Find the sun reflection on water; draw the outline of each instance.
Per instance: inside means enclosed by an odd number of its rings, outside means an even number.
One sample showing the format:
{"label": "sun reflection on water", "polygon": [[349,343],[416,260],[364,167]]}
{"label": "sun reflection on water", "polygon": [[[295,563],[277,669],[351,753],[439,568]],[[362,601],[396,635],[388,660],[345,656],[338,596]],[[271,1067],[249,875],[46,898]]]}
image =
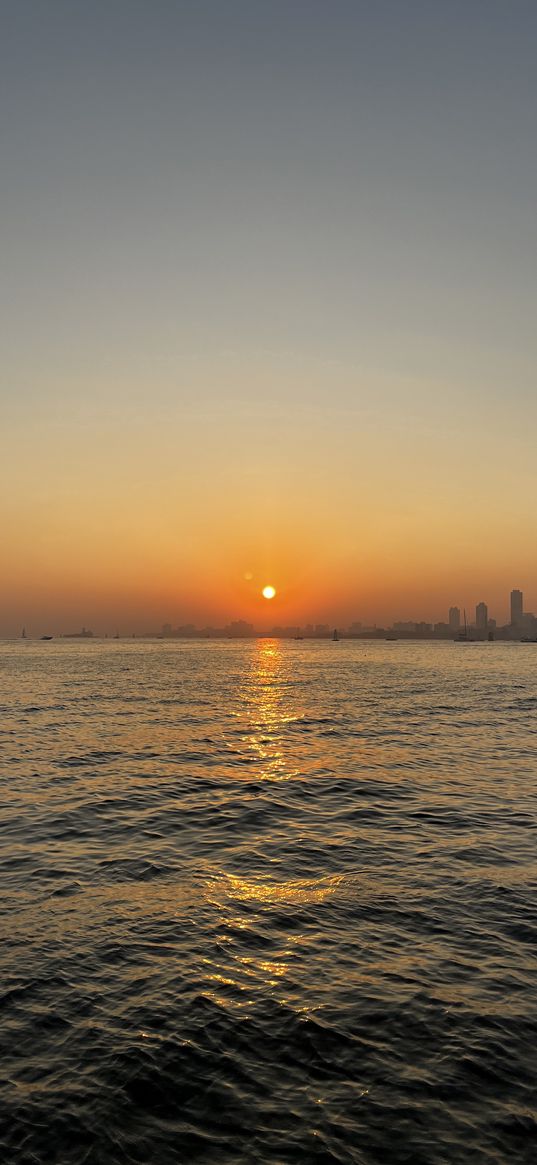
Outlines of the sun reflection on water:
{"label": "sun reflection on water", "polygon": [[[249,880],[223,872],[219,875],[208,881],[209,895],[221,900],[232,899],[245,903],[254,902],[268,905],[281,903],[290,905],[315,903],[325,900],[334,894],[344,880],[342,874],[310,879],[288,880],[283,882],[254,880]],[[236,925],[244,925],[244,919],[239,918]]]}
{"label": "sun reflection on water", "polygon": [[299,776],[299,768],[291,763],[285,749],[284,734],[287,727],[301,718],[302,713],[292,706],[290,699],[292,688],[292,677],[289,672],[289,665],[277,640],[256,640],[251,666],[241,693],[241,709],[236,714],[239,719],[247,721],[241,742],[250,758],[260,762],[257,778],[264,780],[280,781]]}
{"label": "sun reflection on water", "polygon": [[[266,996],[300,1014],[317,1010],[317,1001],[299,998],[296,977],[299,966],[304,965],[312,936],[301,928],[288,935],[284,944],[272,942],[273,917],[289,913],[295,920],[298,911],[323,903],[339,891],[342,878],[340,874],[317,877],[289,877],[279,880],[270,847],[266,854],[267,868],[248,876],[220,867],[207,870],[205,880],[206,897],[217,916],[214,955],[204,961],[205,996],[227,1009],[247,1011]],[[248,760],[249,779],[258,782],[285,782],[301,776],[300,749],[305,743],[291,728],[306,716],[292,657],[276,640],[258,640],[254,643],[238,695],[238,705],[233,714],[236,720],[235,741],[239,738],[240,754]]]}
{"label": "sun reflection on water", "polygon": [[[338,891],[342,878],[338,876],[272,882],[264,878],[244,878],[221,870],[213,873],[206,883],[207,898],[217,913],[214,954],[204,960],[204,995],[227,1010],[247,1012],[263,999],[271,998],[277,1004],[291,1008],[297,1014],[310,1014],[320,1009],[314,991],[307,1002],[297,989],[297,975],[302,977],[308,962],[307,953],[315,936],[306,929],[300,928],[286,935],[284,943],[272,940],[272,915],[286,912],[295,919],[297,911],[321,904]],[[263,950],[257,950],[260,935],[263,939]]]}

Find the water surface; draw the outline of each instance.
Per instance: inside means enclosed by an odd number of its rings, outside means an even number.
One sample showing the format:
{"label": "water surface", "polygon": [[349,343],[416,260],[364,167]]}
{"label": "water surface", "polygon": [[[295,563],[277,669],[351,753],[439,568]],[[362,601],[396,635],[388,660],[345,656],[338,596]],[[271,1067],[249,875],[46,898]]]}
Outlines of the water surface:
{"label": "water surface", "polygon": [[10,1165],[211,1162],[282,1165],[292,1162],[431,1165],[532,1162],[537,1158],[537,716],[537,646],[515,644],[260,642],[25,642],[0,645],[0,873],[2,892],[0,915],[0,1158]]}

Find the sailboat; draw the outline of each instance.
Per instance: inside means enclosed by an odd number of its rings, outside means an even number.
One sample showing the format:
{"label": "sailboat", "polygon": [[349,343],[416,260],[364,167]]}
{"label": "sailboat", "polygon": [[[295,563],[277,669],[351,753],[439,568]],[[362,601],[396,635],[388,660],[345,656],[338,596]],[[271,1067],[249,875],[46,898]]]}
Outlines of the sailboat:
{"label": "sailboat", "polygon": [[26,630],[24,626],[22,630],[21,637],[22,639],[26,639],[27,637]]}
{"label": "sailboat", "polygon": [[468,631],[466,615],[466,611],[464,609],[464,631],[459,631],[456,642],[474,642],[473,637],[468,634]]}
{"label": "sailboat", "polygon": [[338,642],[339,640],[339,635],[337,629],[334,629],[332,640],[334,642]]}

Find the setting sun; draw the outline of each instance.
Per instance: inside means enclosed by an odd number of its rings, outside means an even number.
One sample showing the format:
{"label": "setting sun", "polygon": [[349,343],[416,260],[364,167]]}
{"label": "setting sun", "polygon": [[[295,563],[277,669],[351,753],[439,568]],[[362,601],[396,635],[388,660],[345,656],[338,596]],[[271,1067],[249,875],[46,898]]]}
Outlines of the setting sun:
{"label": "setting sun", "polygon": [[272,585],[268,585],[263,588],[262,594],[265,599],[273,599],[277,593],[275,589]]}

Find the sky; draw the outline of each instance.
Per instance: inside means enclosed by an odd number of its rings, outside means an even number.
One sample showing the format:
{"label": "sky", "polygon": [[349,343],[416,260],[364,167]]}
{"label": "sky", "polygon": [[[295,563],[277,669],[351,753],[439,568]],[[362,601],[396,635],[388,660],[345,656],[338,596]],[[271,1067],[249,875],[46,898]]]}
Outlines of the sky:
{"label": "sky", "polygon": [[[537,159],[537,8],[531,0],[406,0],[46,0],[0,0],[0,180],[1,314],[0,403],[0,635],[56,633],[90,625],[96,631],[142,632],[165,622],[221,623],[243,617],[262,627],[277,623],[445,619],[448,606],[488,602],[490,614],[505,623],[511,587],[523,589],[526,609],[537,609],[536,423]],[[278,590],[270,605],[259,594],[268,582]]]}

